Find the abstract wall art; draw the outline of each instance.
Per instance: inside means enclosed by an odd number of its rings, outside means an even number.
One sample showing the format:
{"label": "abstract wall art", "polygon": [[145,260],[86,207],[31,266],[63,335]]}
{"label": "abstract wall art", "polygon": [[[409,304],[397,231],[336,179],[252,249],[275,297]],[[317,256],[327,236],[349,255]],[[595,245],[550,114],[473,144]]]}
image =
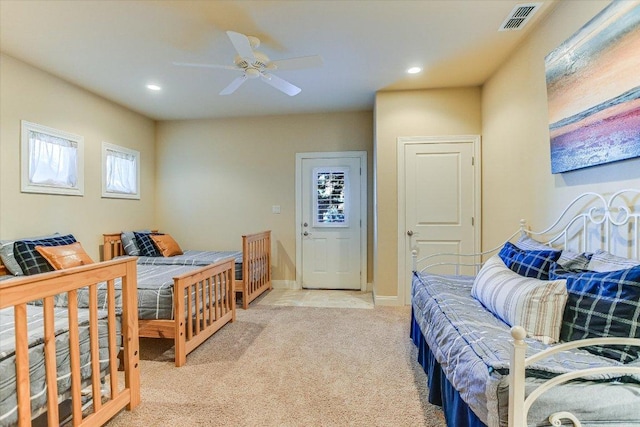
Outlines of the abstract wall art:
{"label": "abstract wall art", "polygon": [[552,173],[559,173],[636,157],[640,157],[640,1],[615,0],[571,37],[547,55],[545,59],[548,105]]}

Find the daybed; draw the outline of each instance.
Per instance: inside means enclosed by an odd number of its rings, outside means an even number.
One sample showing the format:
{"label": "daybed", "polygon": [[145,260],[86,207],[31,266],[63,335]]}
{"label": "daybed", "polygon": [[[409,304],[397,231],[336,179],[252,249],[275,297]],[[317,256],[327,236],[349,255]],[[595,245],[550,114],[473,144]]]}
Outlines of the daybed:
{"label": "daybed", "polygon": [[[131,411],[140,403],[139,355],[138,330],[136,311],[136,265],[134,257],[23,277],[3,276],[0,287],[0,426],[31,425],[32,417],[45,416],[47,425],[57,425],[65,418],[63,402],[70,402],[73,425],[100,426],[125,407]],[[108,295],[105,305],[98,307],[97,288],[101,282],[107,282]],[[86,289],[90,298],[87,309],[78,308],[77,297],[80,288]],[[120,308],[115,305],[115,280],[122,282],[122,295]],[[55,299],[64,294],[69,303],[65,308],[55,306]],[[124,373],[118,373],[119,353],[123,363]]]}
{"label": "daybed", "polygon": [[[235,261],[236,292],[242,296],[243,309],[248,309],[248,304],[264,292],[272,288],[270,267],[271,259],[271,231],[261,232],[242,236],[242,251],[207,251],[185,250],[182,255],[168,256],[139,256],[138,265],[193,265],[202,266],[214,263],[222,259],[232,257]],[[104,234],[104,259],[108,260],[114,257],[128,254],[138,255],[134,252],[130,253],[121,240],[124,233],[114,233],[112,234]]]}
{"label": "daybed", "polygon": [[[414,276],[412,286],[412,319],[411,336],[418,349],[418,359],[428,376],[429,402],[442,406],[448,426],[498,426],[559,425],[568,420],[575,425],[640,426],[640,265],[640,243],[640,190],[623,190],[606,199],[595,193],[584,194],[574,200],[552,226],[541,232],[531,232],[523,225],[509,240],[520,237],[515,245],[508,242],[490,251],[465,257],[459,254],[435,254],[418,261],[414,252]],[[465,268],[477,271],[475,275],[460,275]]]}

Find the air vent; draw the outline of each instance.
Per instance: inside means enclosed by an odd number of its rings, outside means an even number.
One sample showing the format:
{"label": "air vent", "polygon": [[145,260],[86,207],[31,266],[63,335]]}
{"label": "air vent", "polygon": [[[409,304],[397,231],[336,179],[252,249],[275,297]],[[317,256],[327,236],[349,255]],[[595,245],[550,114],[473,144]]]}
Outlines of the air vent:
{"label": "air vent", "polygon": [[509,31],[522,29],[524,26],[540,7],[542,3],[529,3],[527,4],[522,4],[516,5],[509,15],[500,26],[499,31]]}

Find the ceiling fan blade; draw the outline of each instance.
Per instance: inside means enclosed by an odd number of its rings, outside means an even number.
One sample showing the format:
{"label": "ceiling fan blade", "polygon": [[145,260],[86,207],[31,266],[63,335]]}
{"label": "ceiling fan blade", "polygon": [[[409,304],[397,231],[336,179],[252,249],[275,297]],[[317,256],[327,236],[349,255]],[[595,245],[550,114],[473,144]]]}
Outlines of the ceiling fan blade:
{"label": "ceiling fan blade", "polygon": [[238,77],[235,79],[225,88],[218,94],[222,95],[228,95],[234,92],[247,80],[247,76],[243,74],[243,76]]}
{"label": "ceiling fan blade", "polygon": [[255,56],[249,40],[244,34],[239,33],[231,31],[227,31],[228,36],[235,49],[242,58],[254,60]]}
{"label": "ceiling fan blade", "polygon": [[286,59],[271,61],[269,64],[269,69],[271,66],[275,66],[275,69],[284,70],[289,70],[321,67],[323,64],[323,58],[317,55],[309,56]]}
{"label": "ceiling fan blade", "polygon": [[236,66],[227,65],[209,64],[195,63],[173,62],[173,65],[187,67],[205,68],[224,69],[225,69],[244,71]]}
{"label": "ceiling fan blade", "polygon": [[260,77],[263,81],[281,91],[290,96],[294,96],[301,92],[301,89],[294,85],[274,75],[270,74],[264,74]]}

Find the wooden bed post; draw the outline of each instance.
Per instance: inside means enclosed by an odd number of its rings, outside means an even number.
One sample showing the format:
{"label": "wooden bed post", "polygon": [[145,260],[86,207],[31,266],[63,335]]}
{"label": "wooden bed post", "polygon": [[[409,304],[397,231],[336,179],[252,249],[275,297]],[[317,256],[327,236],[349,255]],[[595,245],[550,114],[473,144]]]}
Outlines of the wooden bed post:
{"label": "wooden bed post", "polygon": [[126,264],[126,276],[122,278],[122,302],[123,306],[122,315],[122,324],[125,370],[125,386],[131,390],[130,400],[127,409],[132,411],[140,402],[140,394],[139,339],[137,289],[137,267],[135,259],[130,259]]}
{"label": "wooden bed post", "polygon": [[509,382],[509,400],[508,427],[526,427],[526,415],[524,410],[525,390],[525,356],[527,345],[524,341],[526,334],[525,329],[519,326],[515,326],[511,328],[511,334],[513,338],[510,361]]}

